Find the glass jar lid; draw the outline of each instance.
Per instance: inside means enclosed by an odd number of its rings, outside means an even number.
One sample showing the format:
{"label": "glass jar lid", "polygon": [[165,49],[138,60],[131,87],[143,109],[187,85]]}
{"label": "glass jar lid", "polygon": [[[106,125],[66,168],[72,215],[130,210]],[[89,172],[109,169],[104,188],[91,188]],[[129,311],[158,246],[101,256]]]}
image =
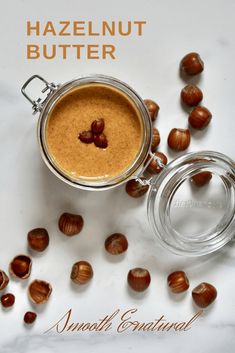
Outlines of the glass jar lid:
{"label": "glass jar lid", "polygon": [[196,153],[189,153],[174,160],[166,166],[158,176],[151,181],[151,187],[148,199],[148,215],[150,224],[153,231],[163,246],[172,252],[180,255],[197,256],[204,255],[215,251],[219,249],[231,240],[235,234],[235,164],[230,158],[220,153],[211,151],[205,151]]}

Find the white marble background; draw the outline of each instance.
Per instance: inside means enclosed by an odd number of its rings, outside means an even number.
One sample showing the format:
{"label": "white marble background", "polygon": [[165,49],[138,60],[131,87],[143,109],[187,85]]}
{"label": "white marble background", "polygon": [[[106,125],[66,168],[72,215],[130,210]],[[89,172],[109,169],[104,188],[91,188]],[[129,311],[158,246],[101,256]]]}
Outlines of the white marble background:
{"label": "white marble background", "polygon": [[[235,251],[233,242],[219,253],[196,259],[190,259],[174,256],[162,249],[155,240],[149,228],[146,215],[146,199],[134,200],[126,195],[123,187],[100,193],[78,191],[64,184],[49,172],[41,160],[36,139],[37,117],[31,117],[31,108],[20,92],[21,86],[30,75],[38,73],[50,81],[64,82],[81,74],[94,72],[112,75],[125,81],[135,88],[143,98],[152,97],[159,102],[161,109],[157,123],[162,137],[160,148],[163,152],[167,152],[166,140],[168,131],[173,127],[186,127],[188,118],[179,101],[179,93],[184,84],[178,74],[178,65],[182,56],[190,51],[198,51],[205,62],[205,69],[199,83],[205,95],[204,103],[213,113],[213,120],[206,132],[194,134],[190,150],[214,149],[235,158],[234,133],[235,129],[234,110],[235,74],[234,63],[235,59],[234,24],[235,2],[231,0],[157,0],[121,0],[113,2],[107,0],[87,1],[74,0],[64,1],[13,0],[2,4],[0,18],[1,47],[0,70],[0,100],[1,108],[0,131],[0,158],[1,162],[0,185],[1,189],[0,236],[1,241],[0,268],[7,270],[9,261],[17,254],[27,252],[26,237],[28,231],[35,227],[46,227],[50,234],[50,246],[43,255],[34,256],[31,278],[41,278],[49,281],[53,287],[53,293],[46,307],[36,309],[39,317],[32,328],[23,326],[22,318],[26,310],[33,309],[27,298],[26,289],[29,281],[19,282],[12,280],[7,289],[16,295],[15,306],[9,310],[0,309],[0,353],[33,352],[47,353],[56,352],[122,352],[163,351],[167,353],[177,350],[184,353],[233,353],[235,343],[235,324],[234,279]],[[37,20],[92,20],[98,25],[101,20],[146,20],[143,38],[115,38],[119,56],[116,61],[98,61],[76,60],[72,57],[66,61],[59,59],[52,62],[42,60],[29,62],[25,59],[26,19]],[[169,321],[186,321],[198,311],[192,303],[190,292],[179,299],[169,294],[166,285],[166,277],[170,271],[181,268],[187,272],[191,283],[191,288],[202,281],[212,282],[218,289],[218,298],[189,331],[178,333],[116,333],[114,329],[108,333],[42,334],[69,309],[73,308],[74,321],[95,321],[119,308],[123,311],[136,307],[138,311],[136,318],[141,321],[150,321],[164,314]],[[145,295],[135,295],[128,290],[126,283],[126,275],[129,269],[136,266],[148,267],[152,275],[152,283]],[[81,213],[86,223],[81,235],[68,239],[57,230],[57,218],[64,211]],[[80,259],[86,259],[92,263],[94,270],[94,278],[88,287],[80,289],[71,285],[69,277],[72,264]],[[112,232],[125,232],[129,241],[129,249],[125,256],[116,260],[104,253],[103,244],[105,237]],[[84,43],[93,42],[92,38],[84,38]]]}

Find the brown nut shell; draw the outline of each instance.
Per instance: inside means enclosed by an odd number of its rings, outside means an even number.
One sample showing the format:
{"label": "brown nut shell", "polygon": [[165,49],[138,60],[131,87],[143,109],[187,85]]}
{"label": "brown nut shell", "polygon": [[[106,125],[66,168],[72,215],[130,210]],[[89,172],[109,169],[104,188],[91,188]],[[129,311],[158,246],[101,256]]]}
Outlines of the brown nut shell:
{"label": "brown nut shell", "polygon": [[69,213],[63,213],[60,217],[58,222],[59,228],[61,232],[68,236],[72,236],[80,233],[83,227],[84,222],[82,216]]}
{"label": "brown nut shell", "polygon": [[31,258],[27,255],[16,255],[18,256],[14,257],[10,264],[9,269],[10,274],[15,277],[22,279],[25,279],[29,277],[31,272],[32,262]]}
{"label": "brown nut shell", "polygon": [[190,52],[192,53],[189,53],[183,57],[180,63],[180,70],[184,72],[185,74],[190,75],[195,75],[201,73],[204,69],[204,64],[199,54],[195,52]]}
{"label": "brown nut shell", "polygon": [[0,290],[2,290],[7,286],[9,282],[9,278],[5,272],[1,270],[0,271]]}
{"label": "brown nut shell", "polygon": [[106,238],[105,243],[105,247],[106,251],[113,255],[118,255],[124,253],[128,248],[128,243],[127,239],[125,235],[120,233],[115,233]]}
{"label": "brown nut shell", "polygon": [[186,85],[181,91],[181,99],[186,105],[191,106],[196,106],[203,98],[203,94],[201,90],[198,86],[194,85]]}
{"label": "brown nut shell", "polygon": [[189,124],[195,129],[204,129],[210,122],[212,118],[212,115],[210,111],[205,107],[201,106],[196,106],[191,112],[188,119]]}
{"label": "brown nut shell", "polygon": [[49,244],[49,235],[46,229],[42,228],[35,228],[28,232],[27,238],[29,247],[35,251],[41,252],[45,250]]}
{"label": "brown nut shell", "polygon": [[191,137],[189,129],[183,129],[175,128],[171,130],[168,137],[168,146],[172,149],[176,151],[181,151],[186,150],[189,146],[190,145]]}
{"label": "brown nut shell", "polygon": [[52,288],[50,284],[49,283],[42,280],[39,280],[37,279],[32,282],[31,283],[28,288],[28,295],[30,300],[35,304],[43,304],[47,302],[51,294],[52,290]]}
{"label": "brown nut shell", "polygon": [[141,268],[134,268],[129,271],[127,278],[128,283],[131,288],[136,291],[139,292],[145,291],[149,286],[151,281],[151,277],[149,272],[147,269]]}
{"label": "brown nut shell", "polygon": [[73,265],[70,277],[73,282],[80,285],[85,284],[90,281],[93,276],[93,270],[91,264],[86,261],[81,261],[77,262]]}
{"label": "brown nut shell", "polygon": [[[147,169],[146,169],[148,173],[153,174],[158,174],[162,171],[163,167],[161,166],[160,165],[157,159],[152,159],[150,163],[148,164]],[[165,165],[166,165],[168,160],[167,159],[166,155],[161,152],[155,152],[154,155],[159,158],[162,164]],[[148,156],[147,161],[148,162],[151,158],[151,156]]]}
{"label": "brown nut shell", "polygon": [[160,109],[159,105],[154,101],[150,99],[145,99],[144,102],[148,110],[150,117],[152,121],[152,122],[156,120],[158,113]]}
{"label": "brown nut shell", "polygon": [[151,151],[154,152],[159,144],[160,144],[161,138],[160,139],[160,134],[157,128],[153,128],[153,134],[151,147]]}
{"label": "brown nut shell", "polygon": [[167,281],[168,285],[170,289],[173,293],[181,293],[186,291],[189,287],[189,281],[184,271],[175,271],[168,276]]}
{"label": "brown nut shell", "polygon": [[208,171],[203,171],[205,172],[201,172],[194,175],[191,179],[192,181],[195,185],[201,187],[199,186],[204,186],[204,185],[209,183],[212,177],[212,173]]}
{"label": "brown nut shell", "polygon": [[215,287],[208,283],[204,282],[200,284],[192,290],[192,296],[195,303],[201,308],[205,308],[211,304],[216,299],[217,295],[217,291]]}
{"label": "brown nut shell", "polygon": [[138,198],[141,197],[148,192],[149,186],[150,185],[143,185],[138,181],[134,179],[130,179],[126,184],[126,188],[125,189],[127,194],[132,197],[134,198]]}

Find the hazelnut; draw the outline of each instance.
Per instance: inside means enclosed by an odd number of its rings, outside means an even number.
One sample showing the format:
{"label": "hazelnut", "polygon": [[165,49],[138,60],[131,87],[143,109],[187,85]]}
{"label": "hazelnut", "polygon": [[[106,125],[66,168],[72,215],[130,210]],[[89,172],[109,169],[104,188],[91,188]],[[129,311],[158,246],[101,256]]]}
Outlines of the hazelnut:
{"label": "hazelnut", "polygon": [[175,271],[169,275],[167,280],[170,290],[174,293],[181,293],[186,291],[189,287],[189,281],[184,271]]}
{"label": "hazelnut", "polygon": [[211,304],[216,298],[217,296],[217,292],[216,288],[212,285],[204,282],[204,283],[199,284],[198,286],[193,289],[192,294],[193,299],[196,304],[201,308],[205,308]]}
{"label": "hazelnut", "polygon": [[104,129],[105,126],[104,119],[100,118],[101,119],[94,120],[91,125],[91,129],[93,133],[93,134],[97,135],[102,133]]}
{"label": "hazelnut", "polygon": [[195,85],[187,85],[182,89],[181,94],[181,100],[187,105],[192,106],[196,106],[203,98],[203,94],[200,88]]}
{"label": "hazelnut", "polygon": [[[159,165],[159,163],[157,159],[152,159],[150,163],[148,164],[147,168],[147,172],[151,174],[157,174],[161,172],[163,168],[163,167]],[[154,155],[159,158],[162,163],[162,164],[166,165],[167,163],[167,159],[166,155],[160,152],[155,152]],[[147,162],[153,157],[149,156],[148,156]]]}
{"label": "hazelnut", "polygon": [[189,123],[193,128],[198,129],[202,129],[204,128],[210,123],[212,116],[211,112],[206,108],[202,106],[196,106],[191,112],[188,119]]}
{"label": "hazelnut", "polygon": [[204,68],[204,64],[199,54],[194,52],[191,52],[183,57],[181,61],[180,66],[181,71],[182,71],[188,75],[194,75],[198,74],[202,72]]}
{"label": "hazelnut", "polygon": [[96,135],[94,137],[94,143],[96,147],[103,148],[107,148],[108,146],[108,141],[106,135],[104,133],[100,133],[102,134]]}
{"label": "hazelnut", "polygon": [[172,149],[178,151],[182,151],[186,149],[187,149],[190,144],[191,137],[190,132],[188,129],[183,129],[173,128],[169,134],[168,139],[168,146]]}
{"label": "hazelnut", "polygon": [[92,143],[94,140],[93,134],[92,131],[82,131],[79,135],[78,137],[81,142],[88,144]]}
{"label": "hazelnut", "polygon": [[128,243],[127,239],[124,234],[119,233],[115,233],[111,235],[105,240],[105,248],[109,253],[113,255],[117,255],[121,254],[126,251],[128,247]]}
{"label": "hazelnut", "polygon": [[15,277],[22,279],[25,279],[29,277],[31,272],[32,262],[30,257],[26,255],[19,255],[15,257],[14,258],[10,263],[9,270],[10,274],[14,276]]}
{"label": "hazelnut", "polygon": [[151,120],[154,121],[156,118],[158,114],[160,108],[158,104],[154,101],[149,99],[145,99],[144,102],[148,110]]}
{"label": "hazelnut", "polygon": [[59,228],[61,232],[68,236],[72,236],[80,233],[83,227],[84,222],[82,216],[68,213],[63,213],[60,217],[58,222]]}
{"label": "hazelnut", "polygon": [[2,290],[7,286],[9,282],[9,278],[8,277],[4,271],[0,270],[0,290]]}
{"label": "hazelnut", "polygon": [[52,288],[50,284],[42,280],[35,279],[30,285],[29,284],[28,291],[29,299],[35,304],[43,304],[47,302],[51,294],[52,290]]}
{"label": "hazelnut", "polygon": [[139,268],[135,268],[131,270],[130,270],[127,277],[128,283],[132,289],[136,291],[141,292],[145,290],[149,287],[151,280],[150,274],[148,270],[147,269]]}
{"label": "hazelnut", "polygon": [[31,312],[29,311],[25,313],[24,318],[24,322],[27,324],[32,324],[36,319],[37,318],[37,314],[35,312]]}
{"label": "hazelnut", "polygon": [[28,243],[29,247],[34,250],[40,252],[44,251],[47,247],[49,244],[49,236],[47,230],[43,228],[35,228],[28,232],[28,237],[27,235]]}
{"label": "hazelnut", "polygon": [[13,306],[15,301],[15,297],[12,293],[8,293],[6,294],[5,294],[1,296],[1,300],[2,306],[6,308],[9,307]]}
{"label": "hazelnut", "polygon": [[201,172],[194,175],[191,179],[193,183],[197,186],[202,186],[210,182],[210,181],[212,177],[212,173],[207,171],[203,172]]}
{"label": "hazelnut", "polygon": [[70,277],[73,282],[80,285],[85,284],[90,281],[93,276],[93,270],[91,265],[86,261],[81,261],[77,262],[73,265]]}
{"label": "hazelnut", "polygon": [[147,193],[148,189],[149,189],[149,185],[143,185],[138,181],[134,179],[130,180],[126,183],[126,193],[130,196],[134,198],[137,198],[142,196]]}
{"label": "hazelnut", "polygon": [[154,152],[159,144],[160,144],[160,136],[159,132],[157,128],[153,128],[153,135],[151,147],[151,151]]}

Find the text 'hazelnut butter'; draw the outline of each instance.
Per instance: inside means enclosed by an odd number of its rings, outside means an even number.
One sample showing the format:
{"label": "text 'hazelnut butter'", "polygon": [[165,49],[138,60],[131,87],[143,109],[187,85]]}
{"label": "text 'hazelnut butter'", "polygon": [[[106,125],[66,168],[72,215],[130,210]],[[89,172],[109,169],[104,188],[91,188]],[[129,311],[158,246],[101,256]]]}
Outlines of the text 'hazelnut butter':
{"label": "text 'hazelnut butter'", "polygon": [[[119,90],[107,85],[94,83],[80,86],[61,97],[49,114],[46,130],[46,138],[48,150],[53,160],[61,170],[75,178],[107,178],[120,174],[132,164],[141,147],[142,139],[142,131],[140,115],[136,107],[126,95]],[[104,132],[108,140],[108,144],[107,148],[97,148],[94,143],[84,143],[78,138],[81,131],[89,131],[94,120],[100,118],[104,119],[105,125]]]}

